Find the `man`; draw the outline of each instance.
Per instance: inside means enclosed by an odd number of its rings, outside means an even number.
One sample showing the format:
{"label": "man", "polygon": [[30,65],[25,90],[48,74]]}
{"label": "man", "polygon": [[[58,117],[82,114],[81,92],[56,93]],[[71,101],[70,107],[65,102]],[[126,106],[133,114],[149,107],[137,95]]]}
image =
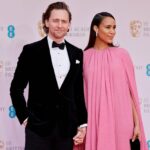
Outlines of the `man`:
{"label": "man", "polygon": [[[12,100],[13,105],[15,108],[17,116],[21,124],[24,124],[26,128],[25,131],[26,135],[25,142],[25,150],[73,150],[73,143],[78,144],[82,143],[85,135],[87,122],[87,114],[84,101],[83,89],[82,68],[83,55],[81,50],[71,44],[64,39],[65,35],[69,30],[71,19],[71,14],[67,5],[63,2],[56,2],[49,5],[47,9],[42,18],[44,26],[43,25],[44,30],[47,34],[47,37],[37,42],[31,44],[25,45],[21,54],[19,58],[14,77],[11,84],[10,93]],[[23,94],[25,89],[28,84],[29,87],[27,103]]]}

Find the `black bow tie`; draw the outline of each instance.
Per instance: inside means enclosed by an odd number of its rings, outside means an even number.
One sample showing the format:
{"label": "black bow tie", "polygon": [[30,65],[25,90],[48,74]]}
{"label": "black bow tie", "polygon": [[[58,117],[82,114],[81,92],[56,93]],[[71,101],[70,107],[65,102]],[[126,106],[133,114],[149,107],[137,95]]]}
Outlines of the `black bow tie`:
{"label": "black bow tie", "polygon": [[59,44],[54,41],[53,40],[52,47],[52,48],[57,47],[62,50],[64,49],[65,43],[61,43]]}

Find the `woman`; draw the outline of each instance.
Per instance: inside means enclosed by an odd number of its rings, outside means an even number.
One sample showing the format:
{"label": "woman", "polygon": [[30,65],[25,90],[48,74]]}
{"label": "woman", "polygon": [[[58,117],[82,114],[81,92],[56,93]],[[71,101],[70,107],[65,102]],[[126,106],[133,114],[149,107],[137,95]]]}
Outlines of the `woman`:
{"label": "woman", "polygon": [[83,65],[84,87],[85,97],[88,114],[88,123],[86,139],[85,146],[85,150],[130,150],[130,138],[133,141],[138,138],[139,138],[141,145],[141,150],[147,150],[147,147],[141,117],[139,103],[134,73],[134,70],[132,62],[128,53],[125,49],[117,47],[113,45],[113,39],[116,33],[116,22],[114,17],[110,13],[106,12],[102,12],[95,15],[91,24],[89,42],[84,52],[84,67]]}

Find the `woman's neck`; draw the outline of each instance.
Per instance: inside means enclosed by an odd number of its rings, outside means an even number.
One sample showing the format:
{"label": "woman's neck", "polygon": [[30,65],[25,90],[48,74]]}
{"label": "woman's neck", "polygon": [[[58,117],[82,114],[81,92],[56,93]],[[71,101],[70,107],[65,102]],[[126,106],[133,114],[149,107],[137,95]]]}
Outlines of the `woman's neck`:
{"label": "woman's neck", "polygon": [[101,42],[97,40],[96,41],[94,45],[94,48],[97,50],[103,50],[109,47],[109,44],[102,42]]}

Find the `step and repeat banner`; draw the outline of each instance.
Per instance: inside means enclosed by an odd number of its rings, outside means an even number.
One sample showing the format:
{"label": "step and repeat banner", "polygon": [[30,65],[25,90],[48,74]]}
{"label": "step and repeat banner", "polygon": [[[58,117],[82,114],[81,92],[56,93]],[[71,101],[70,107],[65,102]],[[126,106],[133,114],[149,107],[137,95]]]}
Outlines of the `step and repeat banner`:
{"label": "step and repeat banner", "polygon": [[[150,15],[149,11],[150,1],[146,0],[139,0],[138,2],[135,0],[130,1],[126,0],[81,0],[64,0],[69,6],[71,10],[73,18],[71,24],[71,28],[66,38],[66,39],[74,44],[79,47],[84,49],[88,41],[89,31],[91,21],[94,15],[99,12],[103,11],[107,11],[113,14],[116,19],[117,25],[117,33],[115,39],[115,43],[128,50],[132,58],[134,64],[137,84],[140,100],[140,104],[142,115],[146,136],[148,146],[150,150]],[[9,91],[10,85],[19,55],[22,50],[23,45],[39,40],[45,36],[42,27],[41,20],[42,14],[50,3],[56,1],[48,0],[0,0],[0,150],[24,150],[24,127],[20,125],[16,117],[15,111],[12,105]]]}

